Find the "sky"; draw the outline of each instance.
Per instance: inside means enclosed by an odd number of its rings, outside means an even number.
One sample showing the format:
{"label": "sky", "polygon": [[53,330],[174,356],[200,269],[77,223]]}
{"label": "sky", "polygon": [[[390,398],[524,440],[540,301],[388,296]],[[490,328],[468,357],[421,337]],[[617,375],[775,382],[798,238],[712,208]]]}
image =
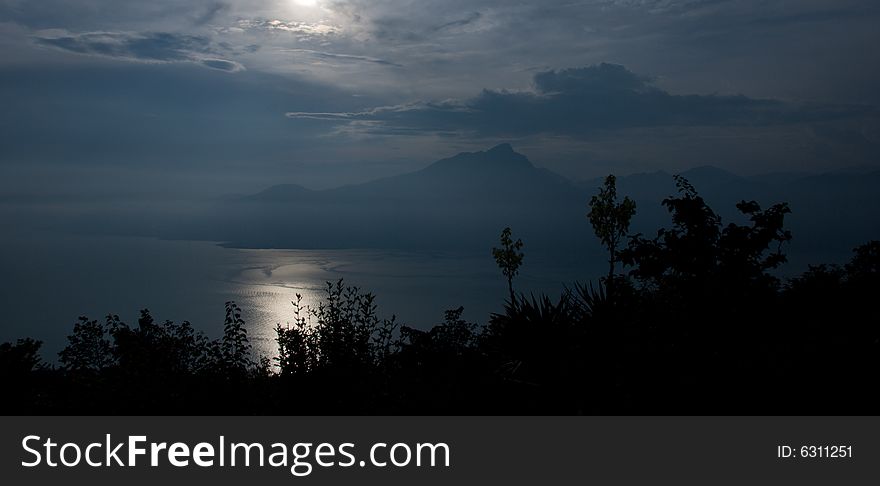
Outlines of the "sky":
{"label": "sky", "polygon": [[4,200],[38,200],[50,197],[96,197],[187,199],[255,191],[276,183],[294,183],[313,188],[333,187],[415,170],[443,157],[508,142],[539,165],[574,179],[711,165],[745,175],[781,171],[814,172],[880,165],[880,58],[873,47],[880,44],[880,4],[872,0],[553,0],[532,1],[465,0],[229,0],[0,0],[0,194]]}

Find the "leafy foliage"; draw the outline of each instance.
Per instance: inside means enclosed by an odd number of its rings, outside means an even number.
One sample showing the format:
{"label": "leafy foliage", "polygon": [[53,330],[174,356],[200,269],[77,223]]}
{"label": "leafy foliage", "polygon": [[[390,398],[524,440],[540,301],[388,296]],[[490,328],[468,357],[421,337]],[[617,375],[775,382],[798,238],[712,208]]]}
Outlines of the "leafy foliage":
{"label": "leafy foliage", "polygon": [[506,227],[502,232],[500,238],[501,248],[493,247],[492,254],[498,266],[507,280],[510,294],[511,302],[515,301],[516,299],[512,283],[513,279],[518,273],[519,268],[522,263],[524,255],[520,250],[523,246],[523,242],[518,238],[515,242],[512,238],[512,232],[510,227]]}
{"label": "leafy foliage", "polygon": [[39,350],[43,343],[29,338],[24,339],[18,339],[15,344],[9,343],[0,343],[0,377],[7,379],[12,379],[24,376],[32,372],[42,368],[42,360],[39,354]]}
{"label": "leafy foliage", "polygon": [[619,258],[618,251],[619,244],[628,233],[631,220],[636,211],[636,203],[626,196],[620,203],[617,199],[616,179],[614,175],[609,175],[605,178],[603,186],[598,194],[593,196],[589,203],[590,210],[587,216],[597,237],[609,253],[609,267],[608,282],[610,283],[614,277],[615,265]]}
{"label": "leafy foliage", "polygon": [[315,308],[302,308],[302,295],[298,294],[295,302],[295,319],[293,325],[276,326],[276,340],[279,346],[279,356],[275,359],[282,376],[297,376],[317,371],[351,372],[368,368],[382,362],[391,352],[393,334],[397,324],[395,318],[381,320],[377,315],[374,294],[363,293],[356,287],[346,286],[341,279],[334,283],[328,282],[325,291],[325,299]]}
{"label": "leafy foliage", "polygon": [[74,326],[73,333],[68,338],[68,345],[59,354],[59,360],[66,369],[79,372],[98,372],[110,366],[115,362],[111,350],[111,344],[107,337],[106,327],[95,320],[90,320],[82,315]]}
{"label": "leafy foliage", "polygon": [[219,344],[219,349],[214,352],[218,355],[217,360],[221,365],[226,374],[240,377],[245,375],[257,365],[250,357],[252,347],[248,339],[244,321],[241,316],[241,311],[235,302],[230,301],[225,303],[226,313],[224,325],[224,334]]}
{"label": "leafy foliage", "polygon": [[662,203],[672,215],[672,228],[659,230],[655,238],[648,240],[636,234],[621,255],[623,263],[634,268],[631,273],[641,283],[679,293],[684,298],[692,298],[701,293],[705,294],[740,289],[758,288],[771,289],[779,283],[766,271],[777,267],[787,260],[781,249],[791,238],[791,233],[784,228],[784,217],[791,212],[786,203],[775,204],[765,211],[754,201],[738,203],[736,208],[750,219],[751,225],[747,226],[731,223],[724,227],[720,217],[714,212],[686,179],[676,176],[679,197],[666,198]]}

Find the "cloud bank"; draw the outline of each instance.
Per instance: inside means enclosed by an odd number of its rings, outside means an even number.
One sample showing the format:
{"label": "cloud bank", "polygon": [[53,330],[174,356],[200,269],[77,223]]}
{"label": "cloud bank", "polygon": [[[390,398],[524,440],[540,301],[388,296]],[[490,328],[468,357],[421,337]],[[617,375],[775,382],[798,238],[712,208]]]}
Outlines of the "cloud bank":
{"label": "cloud bank", "polygon": [[90,32],[82,33],[50,32],[34,35],[34,41],[39,45],[77,54],[97,56],[132,61],[160,63],[187,62],[198,64],[213,69],[229,72],[241,71],[245,68],[239,62],[213,57],[226,52],[230,52],[230,48],[215,44],[208,37],[161,32],[141,33],[119,32]]}
{"label": "cloud bank", "polygon": [[328,113],[288,112],[287,117],[297,119],[318,119],[347,125],[349,129],[376,134],[398,134],[449,133],[485,137],[503,137],[545,134],[577,136],[603,130],[615,130],[642,127],[687,126],[766,126],[803,122],[826,121],[844,118],[876,115],[874,108],[853,106],[814,106],[751,98],[744,96],[696,95],[673,95],[655,86],[651,78],[639,75],[618,64],[604,63],[581,68],[545,71],[534,74],[533,89],[528,91],[484,90],[476,96],[466,100],[422,101],[394,106],[378,107],[360,112]]}

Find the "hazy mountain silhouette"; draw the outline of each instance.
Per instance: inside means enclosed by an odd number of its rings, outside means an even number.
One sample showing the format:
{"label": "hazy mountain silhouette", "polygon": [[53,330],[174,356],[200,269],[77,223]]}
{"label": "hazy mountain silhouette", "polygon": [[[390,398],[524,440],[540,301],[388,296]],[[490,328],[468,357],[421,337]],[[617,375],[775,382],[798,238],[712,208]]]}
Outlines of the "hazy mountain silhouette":
{"label": "hazy mountain silhouette", "polygon": [[295,184],[277,185],[255,194],[226,201],[208,218],[213,220],[199,237],[226,241],[235,246],[272,247],[363,247],[441,249],[483,249],[495,239],[499,227],[516,224],[537,250],[558,239],[560,230],[570,242],[586,238],[588,228],[565,221],[579,222],[587,191],[563,176],[533,165],[527,157],[514,151],[510,144],[500,144],[486,151],[459,154],[436,162],[418,171],[358,184],[317,191],[312,191]]}
{"label": "hazy mountain silhouette", "polygon": [[[590,259],[599,253],[585,218],[587,200],[603,182],[601,178],[575,182],[549,170],[538,167],[508,144],[500,144],[486,151],[462,153],[435,162],[418,171],[332,189],[311,190],[296,184],[275,185],[255,194],[229,199],[193,220],[166,230],[164,236],[225,241],[229,246],[291,248],[383,248],[482,251],[496,239],[498,229],[511,225],[535,252],[578,254]],[[866,169],[820,174],[777,173],[745,177],[708,165],[681,172],[719,213],[731,222],[741,218],[734,205],[741,200],[755,200],[765,206],[778,202],[790,202],[793,212],[789,219],[794,235],[790,255],[797,262],[799,251],[828,259],[846,255],[854,245],[880,235],[880,172]],[[617,177],[618,192],[635,200],[638,206],[631,230],[651,235],[656,228],[668,224],[669,215],[659,202],[674,193],[672,173],[661,171]]]}
{"label": "hazy mountain silhouette", "polygon": [[523,155],[514,151],[509,143],[496,146],[487,151],[464,153],[435,162],[422,170],[354,185],[350,185],[322,191],[311,191],[295,184],[276,185],[245,199],[249,201],[270,202],[302,201],[306,199],[340,202],[363,199],[371,203],[383,201],[405,201],[410,203],[428,200],[441,200],[446,203],[475,202],[517,203],[524,198],[539,198],[564,199],[581,196],[582,192],[569,179],[545,169],[537,168]]}
{"label": "hazy mountain silhouette", "polygon": [[[230,246],[261,248],[371,248],[485,252],[496,240],[499,229],[509,226],[527,243],[533,256],[543,252],[561,258],[594,261],[602,254],[586,218],[588,200],[602,183],[602,178],[576,182],[534,164],[508,144],[500,144],[486,151],[463,153],[437,161],[417,171],[363,183],[315,191],[293,183],[277,185],[253,194],[230,197],[186,211],[159,205],[130,208],[114,206],[40,221],[44,225],[77,232],[155,236],[164,238],[218,241]],[[792,262],[844,261],[853,247],[880,235],[880,171],[870,168],[857,168],[820,174],[782,173],[742,176],[707,165],[681,172],[725,221],[742,222],[742,216],[734,207],[740,200],[755,200],[765,207],[777,202],[789,202],[793,213],[786,219],[794,235],[789,252]],[[631,197],[638,205],[630,231],[652,236],[658,227],[668,226],[669,214],[659,202],[675,193],[672,173],[661,171],[617,176],[618,193]]]}
{"label": "hazy mountain silhouette", "polygon": [[282,184],[280,185],[272,186],[256,194],[244,196],[237,199],[244,201],[273,202],[285,202],[300,201],[314,196],[315,192],[302,186],[295,184]]}

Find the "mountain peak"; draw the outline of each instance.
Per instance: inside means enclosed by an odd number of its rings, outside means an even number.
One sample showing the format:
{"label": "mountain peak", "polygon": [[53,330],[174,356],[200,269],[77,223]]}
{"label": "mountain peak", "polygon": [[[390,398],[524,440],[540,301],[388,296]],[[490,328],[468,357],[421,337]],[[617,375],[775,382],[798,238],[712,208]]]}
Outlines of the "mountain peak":
{"label": "mountain peak", "polygon": [[535,168],[527,157],[515,151],[509,143],[502,143],[486,151],[472,152],[462,152],[452,157],[440,160],[432,164],[424,170],[431,172],[477,173],[481,172],[492,173],[502,173],[511,171],[534,170]]}
{"label": "mountain peak", "polygon": [[511,154],[516,153],[510,143],[501,143],[488,150],[488,153],[506,153]]}

